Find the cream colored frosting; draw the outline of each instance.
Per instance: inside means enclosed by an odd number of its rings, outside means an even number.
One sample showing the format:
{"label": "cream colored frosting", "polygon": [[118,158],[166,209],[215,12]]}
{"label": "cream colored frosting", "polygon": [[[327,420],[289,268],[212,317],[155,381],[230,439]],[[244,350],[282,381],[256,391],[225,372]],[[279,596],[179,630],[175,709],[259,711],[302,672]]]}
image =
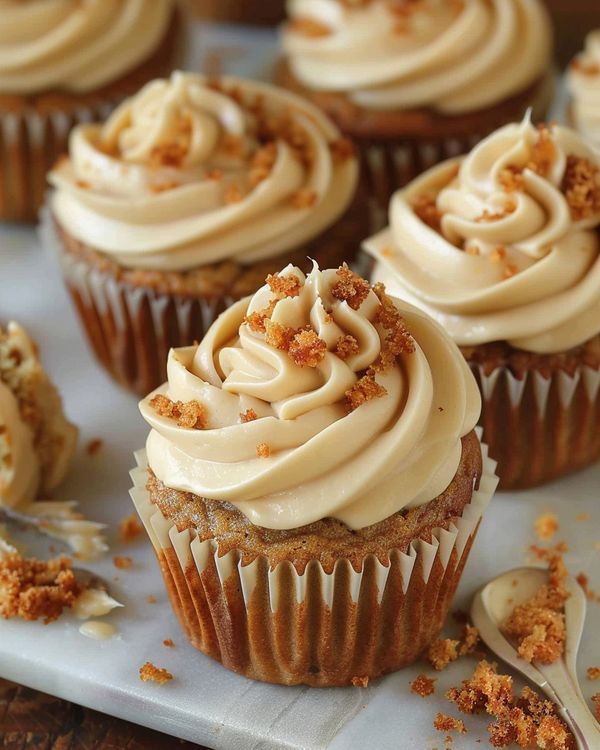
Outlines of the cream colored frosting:
{"label": "cream colored frosting", "polygon": [[145,60],[159,45],[166,32],[174,7],[174,0],[48,0],[0,0],[0,93],[29,94],[57,89],[77,93],[84,93],[100,88],[130,71]]}
{"label": "cream colored frosting", "polygon": [[[169,487],[232,503],[256,525],[281,529],[299,527],[325,517],[334,517],[357,529],[370,525],[403,509],[424,504],[440,494],[454,478],[461,455],[460,438],[472,430],[480,414],[480,397],[474,380],[456,346],[436,323],[408,304],[393,300],[414,339],[414,352],[401,354],[390,368],[376,374],[376,382],[387,390],[385,395],[367,401],[347,414],[344,404],[345,393],[356,383],[362,372],[377,360],[387,333],[375,319],[381,302],[372,290],[357,310],[332,296],[333,285],[339,280],[335,270],[320,271],[316,266],[307,278],[296,268],[289,266],[280,275],[295,275],[302,283],[299,295],[277,301],[270,320],[294,328],[308,326],[327,344],[327,353],[316,367],[298,366],[287,353],[268,344],[264,334],[252,331],[244,317],[267,307],[273,296],[268,285],[234,305],[217,319],[200,345],[171,351],[168,363],[168,383],[155,392],[183,402],[197,400],[207,408],[207,429],[195,430],[178,427],[176,421],[160,416],[150,404],[153,394],[141,402],[141,413],[152,428],[147,443],[148,463],[159,479]],[[358,341],[358,351],[344,361],[333,351],[340,336],[350,334]],[[271,452],[267,458],[257,457],[257,446],[266,442]],[[244,423],[239,415],[252,408],[258,419]]]}
{"label": "cream colored frosting", "polygon": [[[597,182],[599,164],[593,152],[572,129],[553,125],[544,135],[526,119],[520,124],[512,124],[500,129],[478,145],[468,156],[438,165],[395,194],[390,205],[390,227],[365,242],[365,249],[377,259],[376,278],[387,283],[390,289],[435,317],[459,345],[474,345],[505,339],[517,348],[540,353],[560,352],[574,347],[600,333],[600,212],[581,218],[573,214],[563,183],[569,157],[586,160],[589,167],[595,169]],[[419,196],[430,196],[442,214],[440,233],[420,219],[413,207]],[[523,188],[509,192],[504,186],[511,170],[521,173]],[[547,175],[529,167],[540,154],[549,156]]]}
{"label": "cream colored frosting", "polygon": [[589,33],[586,39],[585,50],[576,58],[569,71],[568,77],[569,87],[573,98],[572,109],[574,122],[579,131],[597,147],[600,148],[600,29]]}
{"label": "cream colored frosting", "polygon": [[[357,183],[358,167],[355,157],[336,159],[332,146],[341,134],[315,107],[295,96],[269,85],[234,79],[222,79],[224,91],[212,90],[202,76],[177,72],[168,80],[155,80],[119,108],[104,126],[81,125],[71,134],[70,157],[52,172],[49,179],[57,189],[52,200],[53,211],[62,225],[74,236],[128,267],[165,270],[184,270],[233,257],[245,265],[299,247],[333,224],[350,203]],[[257,101],[263,101],[267,118],[288,119],[290,128],[304,141],[310,164],[306,164],[287,138],[258,137],[259,120],[251,111]],[[262,148],[269,140],[273,145],[272,163],[255,185],[256,160],[261,158]],[[165,147],[175,148],[181,157],[176,166],[154,164],[153,157]],[[231,192],[240,191],[239,200],[231,202]]]}
{"label": "cream colored frosting", "polygon": [[[8,357],[8,351],[13,349],[19,353],[20,363],[15,365],[14,384],[9,375],[4,383],[0,377],[0,505],[12,507],[29,503],[41,492],[50,492],[59,485],[66,473],[75,447],[78,431],[65,417],[58,393],[40,364],[36,346],[22,327],[11,321],[6,330],[2,344]],[[17,386],[23,382],[28,383],[28,396],[40,413],[42,435],[37,436],[38,441],[44,443],[46,449],[41,453],[31,424],[24,418],[18,399]]]}
{"label": "cream colored frosting", "polygon": [[[327,90],[346,93],[359,107],[378,110],[397,110],[430,107],[447,114],[460,114],[494,105],[524,90],[546,71],[552,55],[552,32],[548,15],[541,0],[422,0],[404,5],[378,0],[362,3],[344,3],[337,0],[288,0],[288,12],[293,22],[284,27],[282,43],[293,73],[300,82],[314,90]],[[311,35],[301,31],[306,20],[323,28],[323,35]]]}

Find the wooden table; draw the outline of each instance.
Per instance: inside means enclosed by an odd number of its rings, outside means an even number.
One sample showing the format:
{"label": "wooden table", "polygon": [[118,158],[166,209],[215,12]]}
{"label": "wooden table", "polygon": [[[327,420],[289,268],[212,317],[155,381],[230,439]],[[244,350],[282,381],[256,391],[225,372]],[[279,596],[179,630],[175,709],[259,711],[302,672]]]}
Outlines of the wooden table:
{"label": "wooden table", "polygon": [[197,745],[185,742],[99,713],[0,679],[0,749],[5,750],[181,750],[206,750]]}

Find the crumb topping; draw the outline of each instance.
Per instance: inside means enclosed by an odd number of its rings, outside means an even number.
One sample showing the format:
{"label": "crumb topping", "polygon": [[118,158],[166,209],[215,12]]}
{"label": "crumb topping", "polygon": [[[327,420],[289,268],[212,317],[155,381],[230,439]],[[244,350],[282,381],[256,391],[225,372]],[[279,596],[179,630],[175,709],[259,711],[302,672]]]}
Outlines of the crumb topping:
{"label": "crumb topping", "polygon": [[345,360],[359,352],[359,344],[356,338],[349,334],[338,337],[334,351],[335,353],[340,359]]}
{"label": "crumb topping", "polygon": [[441,233],[441,220],[443,215],[437,207],[436,201],[433,197],[425,195],[420,195],[415,198],[412,203],[412,208],[417,217],[424,223],[439,233]]}
{"label": "crumb topping", "polygon": [[16,552],[0,557],[0,616],[6,619],[18,617],[31,622],[40,619],[47,624],[59,618],[65,608],[70,608],[78,597],[86,589],[76,579],[70,558],[62,557],[46,561],[33,558],[24,558]]}
{"label": "crumb topping", "polygon": [[312,38],[323,38],[331,35],[332,31],[330,27],[316,20],[309,17],[297,17],[297,18],[290,20],[287,27],[290,32]]}
{"label": "crumb topping", "polygon": [[267,443],[263,442],[258,444],[256,448],[256,453],[259,458],[268,458],[271,454],[271,448]]}
{"label": "crumb topping", "polygon": [[592,217],[600,213],[600,169],[588,159],[569,154],[561,187],[571,211],[572,218],[577,221]]}
{"label": "crumb topping", "polygon": [[415,694],[423,698],[430,696],[435,692],[435,685],[436,679],[427,677],[425,674],[418,674],[414,681],[410,683],[410,691]]}
{"label": "crumb topping", "polygon": [[128,543],[133,541],[143,533],[144,529],[137,516],[133,513],[122,519],[119,524],[119,538],[122,543]]}
{"label": "crumb topping", "polygon": [[195,400],[184,403],[180,401],[175,402],[166,396],[158,394],[150,400],[149,404],[160,416],[171,419],[176,421],[177,426],[189,429],[205,429],[207,426],[207,414],[206,407],[199,402]]}
{"label": "crumb topping", "polygon": [[293,274],[283,276],[278,273],[275,274],[269,274],[266,278],[266,282],[275,296],[277,300],[284,299],[288,297],[298,297],[302,285],[299,278]]}
{"label": "crumb topping", "polygon": [[321,340],[313,329],[308,330],[302,330],[295,334],[290,344],[288,351],[289,355],[296,365],[303,367],[306,366],[313,368],[317,367],[323,360],[327,351],[327,345],[322,339]]}
{"label": "crumb topping", "polygon": [[340,280],[332,287],[331,292],[333,297],[341,301],[345,301],[354,310],[358,310],[367,297],[371,288],[369,282],[354,273],[346,264],[337,269],[336,273]]}
{"label": "crumb topping", "polygon": [[385,396],[388,392],[385,388],[376,382],[374,374],[368,373],[355,382],[352,387],[345,392],[345,403],[347,411],[351,412],[371,400]]}
{"label": "crumb topping", "polygon": [[446,732],[455,731],[461,734],[466,734],[467,731],[463,720],[461,719],[452,717],[442,713],[437,713],[436,717],[433,724],[436,730]]}
{"label": "crumb topping", "polygon": [[144,682],[153,682],[161,685],[165,684],[173,679],[173,675],[169,671],[164,668],[156,667],[155,665],[148,661],[139,670],[140,679]]}
{"label": "crumb topping", "polygon": [[254,409],[249,408],[244,412],[240,413],[240,419],[241,423],[247,423],[258,419],[258,415]]}
{"label": "crumb topping", "polygon": [[521,170],[517,167],[513,165],[509,165],[501,170],[498,177],[500,184],[504,191],[508,193],[515,192],[522,192],[524,189],[524,178]]}

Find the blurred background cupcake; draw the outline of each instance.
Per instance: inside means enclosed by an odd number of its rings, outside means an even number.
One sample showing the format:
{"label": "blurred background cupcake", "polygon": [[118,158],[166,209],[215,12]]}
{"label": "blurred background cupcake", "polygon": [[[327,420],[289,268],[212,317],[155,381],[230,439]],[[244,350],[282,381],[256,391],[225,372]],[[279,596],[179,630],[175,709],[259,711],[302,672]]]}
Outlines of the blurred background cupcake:
{"label": "blurred background cupcake", "polygon": [[138,95],[124,102],[105,124],[81,125],[72,132],[69,157],[60,161],[49,177],[54,189],[47,214],[45,237],[58,252],[68,287],[98,359],[118,381],[143,395],[164,381],[168,349],[198,341],[218,314],[235,300],[259,288],[267,274],[292,261],[306,268],[310,257],[332,266],[352,259],[368,225],[359,208],[348,210],[355,194],[359,166],[351,145],[318,109],[286,91],[248,80],[224,79],[209,82],[200,75],[176,73],[169,79],[151,82]]}
{"label": "blurred background cupcake", "polygon": [[0,220],[17,221],[35,221],[46,189],[46,173],[60,154],[66,151],[69,130],[76,124],[102,118],[122,99],[153,78],[171,72],[177,50],[181,49],[179,21],[174,0],[89,0],[83,3],[72,0],[29,0],[3,0],[1,5],[0,40]]}
{"label": "blurred background cupcake", "polygon": [[390,205],[390,227],[364,243],[367,250],[376,260],[374,275],[396,293],[434,316],[460,345],[479,382],[483,396],[482,425],[492,458],[497,460],[501,488],[521,488],[536,485],[588,465],[600,457],[600,164],[593,151],[574,130],[560,126],[534,127],[527,118],[522,123],[505,126],[476,147],[468,156],[438,165],[395,194]]}
{"label": "blurred background cupcake", "polygon": [[200,344],[169,353],[168,383],[142,401],[141,412],[152,428],[134,480],[133,499],[153,542],[172,604],[191,643],[229,668],[254,679],[278,683],[323,686],[361,684],[414,661],[430,645],[442,627],[484,511],[496,484],[492,463],[474,431],[481,405],[476,383],[456,345],[432,319],[344,268],[320,270],[316,265],[307,277],[296,267],[286,267],[255,294],[236,303],[218,319]]}
{"label": "blurred background cupcake", "polygon": [[280,22],[284,14],[284,0],[185,0],[186,5],[195,17],[217,22],[270,25]]}
{"label": "blurred background cupcake", "polygon": [[571,124],[596,147],[600,149],[600,29],[589,33],[586,38],[584,51],[577,55],[570,64],[568,75],[568,82],[571,98],[569,113]]}
{"label": "blurred background cupcake", "polygon": [[344,133],[358,140],[363,162],[363,178],[373,202],[373,219],[376,229],[383,224],[390,194],[432,165],[444,159],[467,151],[480,139],[501,125],[519,119],[531,105],[536,119],[544,116],[553,94],[552,55],[552,32],[549,14],[541,0],[417,0],[413,2],[370,0],[353,3],[335,0],[290,0],[287,5],[290,20],[282,31],[283,60],[278,73],[280,83],[309,97],[331,116]]}

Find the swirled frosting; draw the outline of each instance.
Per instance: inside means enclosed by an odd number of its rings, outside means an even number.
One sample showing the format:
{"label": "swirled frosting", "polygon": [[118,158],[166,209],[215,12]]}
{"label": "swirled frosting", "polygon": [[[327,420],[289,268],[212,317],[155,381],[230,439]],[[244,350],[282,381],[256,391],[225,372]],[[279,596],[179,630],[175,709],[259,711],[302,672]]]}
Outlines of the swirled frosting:
{"label": "swirled frosting", "polygon": [[175,6],[172,0],[51,0],[0,0],[0,93],[29,94],[54,90],[84,93],[100,88],[130,71],[152,54],[159,45],[167,30]]}
{"label": "swirled frosting", "polygon": [[[276,278],[293,282],[291,295],[274,294],[271,283],[231,307],[215,322],[200,345],[171,351],[168,363],[168,383],[141,403],[142,414],[152,428],[147,443],[148,465],[166,486],[234,504],[256,525],[282,529],[299,527],[325,517],[336,517],[353,528],[366,527],[404,508],[424,504],[440,494],[454,478],[461,455],[460,438],[472,430],[480,413],[480,399],[475,382],[456,346],[436,323],[411,306],[388,297],[359,279],[359,297],[343,286],[347,269],[320,271],[316,265],[308,277],[290,265]],[[165,395],[184,414],[189,403],[202,405],[202,429],[190,429],[155,409]],[[264,321],[263,333],[256,319]]]}
{"label": "swirled frosting", "polygon": [[176,73],[168,80],[156,80],[120,107],[104,125],[80,125],[71,135],[69,159],[59,164],[49,177],[56,189],[51,206],[60,223],[76,238],[113,257],[126,267],[166,270],[184,270],[233,257],[244,265],[297,248],[333,224],[350,203],[357,183],[357,161],[335,127],[311,104],[278,88],[245,80],[223,79],[216,88],[199,75]]}
{"label": "swirled frosting", "polygon": [[292,21],[284,28],[282,43],[293,73],[298,80],[310,89],[343,92],[359,107],[377,110],[399,110],[430,107],[447,114],[460,114],[491,106],[523,91],[540,77],[549,64],[552,47],[552,32],[547,12],[540,0],[392,0],[370,0],[354,3],[341,0],[288,0],[288,11]]}
{"label": "swirled frosting", "polygon": [[568,77],[569,87],[573,98],[572,107],[572,115],[577,129],[597,147],[600,148],[600,29],[589,33],[586,39],[585,50],[575,58],[570,67]]}
{"label": "swirled frosting", "polygon": [[77,439],[77,428],[67,421],[62,410],[59,396],[40,364],[36,347],[22,327],[15,323],[10,323],[5,332],[0,329],[0,505],[25,507],[35,499],[40,492],[49,492],[61,482],[67,471]]}
{"label": "swirled frosting", "polygon": [[564,351],[583,343],[600,332],[600,163],[576,132],[564,127],[536,128],[527,120],[499,129],[465,157],[436,166],[393,197],[390,208],[390,227],[364,243],[366,248],[378,261],[376,277],[385,281],[396,292],[436,318],[460,345],[475,345],[504,339],[517,348],[542,354]]}

